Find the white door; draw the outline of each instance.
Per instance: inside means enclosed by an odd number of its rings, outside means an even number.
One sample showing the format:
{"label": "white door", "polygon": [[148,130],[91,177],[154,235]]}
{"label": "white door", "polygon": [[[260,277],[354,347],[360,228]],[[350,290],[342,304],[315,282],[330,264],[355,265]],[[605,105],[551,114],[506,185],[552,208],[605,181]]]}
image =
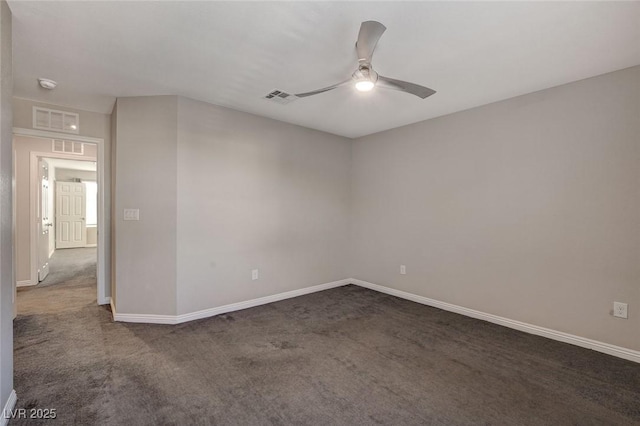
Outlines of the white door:
{"label": "white door", "polygon": [[44,159],[39,159],[38,164],[39,189],[38,193],[37,218],[37,228],[38,238],[37,242],[38,260],[38,281],[43,281],[49,272],[49,259],[50,249],[49,251],[50,228],[52,224],[50,216],[50,189],[48,163]]}
{"label": "white door", "polygon": [[56,182],[56,248],[63,248],[86,247],[86,224],[85,220],[86,208],[86,193],[84,184],[79,182]]}

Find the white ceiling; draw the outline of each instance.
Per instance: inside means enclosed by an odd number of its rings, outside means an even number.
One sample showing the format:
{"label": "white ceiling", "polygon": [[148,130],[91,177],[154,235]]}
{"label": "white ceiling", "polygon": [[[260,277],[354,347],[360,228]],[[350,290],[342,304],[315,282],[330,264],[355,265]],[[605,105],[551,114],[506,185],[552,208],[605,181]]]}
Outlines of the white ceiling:
{"label": "white ceiling", "polygon": [[[349,137],[357,137],[616,70],[640,64],[640,2],[448,2],[402,3],[394,2],[350,3],[318,2],[31,2],[9,1],[14,15],[14,96],[110,114],[115,97],[169,94],[176,94]],[[348,86],[282,106],[260,98],[274,88],[296,93],[320,88],[346,79],[357,66],[354,46],[361,21],[373,19],[388,26],[374,55],[373,65],[382,75],[414,82],[436,89],[438,93],[424,100],[404,93],[379,89],[363,95]],[[58,89],[50,93],[38,87],[36,78],[47,77],[59,81]]]}

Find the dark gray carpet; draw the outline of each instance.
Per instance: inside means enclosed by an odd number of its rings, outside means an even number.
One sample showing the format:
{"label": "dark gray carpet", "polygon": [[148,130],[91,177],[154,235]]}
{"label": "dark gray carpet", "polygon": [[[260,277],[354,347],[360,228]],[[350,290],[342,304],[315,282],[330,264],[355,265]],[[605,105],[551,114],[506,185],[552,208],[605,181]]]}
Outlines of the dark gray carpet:
{"label": "dark gray carpet", "polygon": [[[88,280],[82,285],[74,281],[19,293],[20,314],[15,322],[15,388],[19,397],[17,407],[57,408],[58,418],[46,424],[157,425],[355,425],[368,424],[413,425],[421,424],[582,425],[640,424],[640,365],[627,361],[424,306],[354,286],[348,286],[176,326],[112,323],[109,310],[95,305],[95,281]],[[35,424],[14,420],[10,424]]]}

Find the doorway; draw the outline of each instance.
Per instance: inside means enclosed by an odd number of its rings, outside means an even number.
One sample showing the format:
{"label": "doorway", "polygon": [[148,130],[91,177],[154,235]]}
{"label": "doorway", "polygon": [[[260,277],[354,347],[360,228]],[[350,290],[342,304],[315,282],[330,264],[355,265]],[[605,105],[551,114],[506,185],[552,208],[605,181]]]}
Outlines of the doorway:
{"label": "doorway", "polygon": [[97,233],[97,182],[96,163],[91,157],[81,160],[75,160],[45,157],[38,157],[38,166],[39,190],[36,196],[37,204],[36,209],[37,235],[36,244],[38,285],[48,285],[59,284],[73,277],[72,271],[82,271],[92,268],[94,276],[88,279],[95,280]]}
{"label": "doorway", "polygon": [[[47,286],[57,281],[73,279],[73,270],[86,276],[91,269],[94,292],[98,304],[106,304],[110,301],[106,294],[106,247],[104,235],[104,191],[102,185],[104,181],[104,148],[102,139],[70,136],[76,147],[81,143],[82,149],[72,152],[56,152],[55,147],[62,137],[67,141],[67,135],[24,129],[14,129],[14,146],[15,186],[14,195],[16,223],[16,285],[20,287]],[[26,202],[29,208],[26,214],[24,207]]]}

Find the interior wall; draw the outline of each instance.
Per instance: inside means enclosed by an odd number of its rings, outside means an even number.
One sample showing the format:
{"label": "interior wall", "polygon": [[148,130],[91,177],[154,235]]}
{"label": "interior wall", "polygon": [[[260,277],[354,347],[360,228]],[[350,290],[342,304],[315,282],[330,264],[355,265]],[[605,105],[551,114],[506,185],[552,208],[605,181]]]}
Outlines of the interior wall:
{"label": "interior wall", "polygon": [[[51,139],[18,136],[14,136],[15,163],[16,215],[16,233],[15,237],[16,253],[16,278],[18,282],[31,280],[31,263],[30,254],[31,246],[30,207],[30,152],[38,152],[53,153]],[[97,157],[96,146],[92,144],[86,144],[83,155],[77,157]]]}
{"label": "interior wall", "polygon": [[[353,144],[351,276],[418,295],[640,351],[640,199],[638,191],[640,180],[640,67],[635,67],[357,139]],[[612,317],[612,301],[629,303],[629,320]],[[407,275],[399,275],[399,265],[406,265]]]}
{"label": "interior wall", "polygon": [[[173,315],[191,312],[338,280],[345,278],[348,234],[350,141],[344,138],[176,96],[118,98],[115,113],[115,189],[114,193],[115,239],[115,288],[118,313]],[[140,221],[123,221],[123,209],[139,209]],[[251,269],[260,269],[260,279],[251,280]]]}
{"label": "interior wall", "polygon": [[[117,313],[176,315],[176,232],[177,196],[177,96],[154,96],[145,97],[118,98],[116,111],[117,129],[116,141],[117,147],[114,165],[117,178],[114,189],[115,275],[115,284],[117,295]],[[139,209],[139,221],[125,221],[123,215],[124,209]]]}
{"label": "interior wall", "polygon": [[92,247],[97,245],[97,227],[95,226],[87,226],[86,228],[87,242],[86,241],[87,247]]}
{"label": "interior wall", "polygon": [[13,325],[14,303],[14,269],[13,265],[14,251],[12,242],[13,238],[12,176],[13,172],[12,133],[12,91],[13,87],[12,60],[12,19],[11,12],[5,0],[0,0],[0,406],[4,407],[10,397],[13,387]]}
{"label": "interior wall", "polygon": [[[177,249],[178,315],[347,278],[350,159],[351,149],[349,139],[185,98],[178,99],[177,197]],[[251,269],[259,269],[259,280],[251,281]]]}

